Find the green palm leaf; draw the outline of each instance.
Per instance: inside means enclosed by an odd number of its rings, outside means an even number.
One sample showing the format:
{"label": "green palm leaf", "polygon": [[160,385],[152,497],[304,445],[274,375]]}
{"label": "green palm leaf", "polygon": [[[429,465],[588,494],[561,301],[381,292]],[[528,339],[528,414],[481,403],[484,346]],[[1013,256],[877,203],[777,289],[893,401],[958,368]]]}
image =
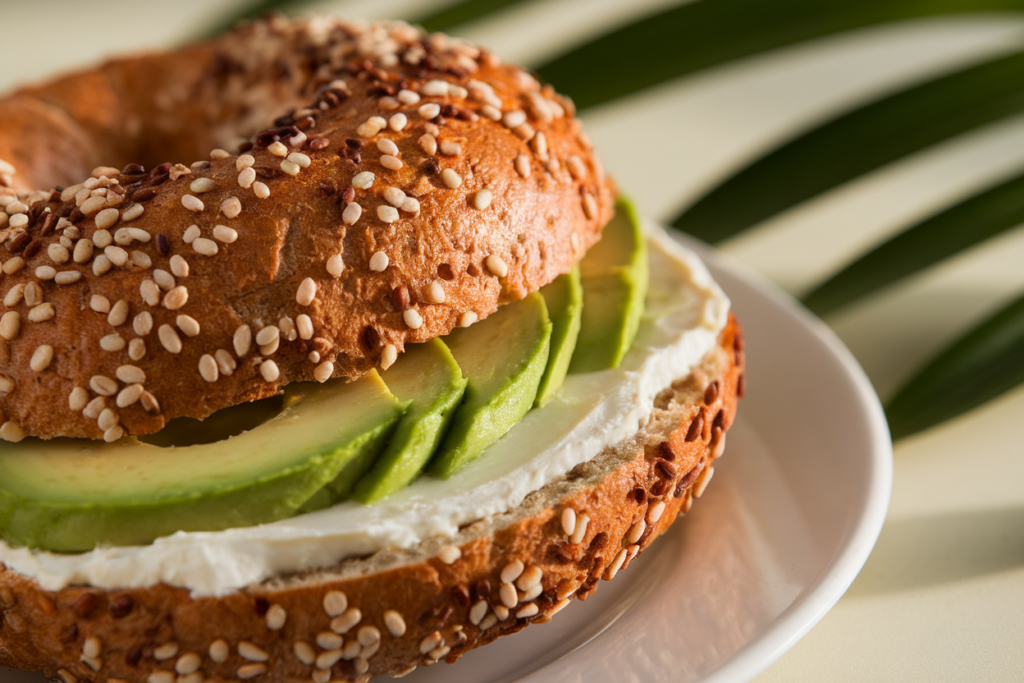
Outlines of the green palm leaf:
{"label": "green palm leaf", "polygon": [[465,0],[448,6],[440,10],[423,16],[412,22],[422,25],[427,31],[447,31],[454,27],[521,3],[526,0]]}
{"label": "green palm leaf", "polygon": [[775,214],[856,177],[956,135],[1024,110],[1024,52],[1018,52],[923,84],[882,99],[830,121],[763,156],[705,195],[676,219],[674,226],[712,244],[740,233]]}
{"label": "green palm leaf", "polygon": [[1024,173],[968,199],[917,224],[866,254],[819,286],[804,298],[805,305],[818,314],[823,315],[992,237],[1024,223]]}
{"label": "green palm leaf", "polygon": [[893,439],[903,438],[968,411],[1024,382],[1024,297],[1010,305],[958,340],[929,363],[903,387],[889,403],[886,410]]}
{"label": "green palm leaf", "polygon": [[855,2],[831,2],[824,0],[703,0],[667,10],[623,27],[578,47],[538,68],[539,74],[575,100],[578,109],[585,109],[702,69],[776,48],[815,38],[882,23],[915,17],[953,13],[1024,9],[1022,0],[859,0]]}

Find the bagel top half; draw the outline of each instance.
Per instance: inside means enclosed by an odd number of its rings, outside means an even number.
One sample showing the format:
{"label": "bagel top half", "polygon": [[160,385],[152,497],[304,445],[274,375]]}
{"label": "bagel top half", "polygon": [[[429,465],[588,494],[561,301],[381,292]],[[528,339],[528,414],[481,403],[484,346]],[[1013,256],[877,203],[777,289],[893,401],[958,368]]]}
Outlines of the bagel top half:
{"label": "bagel top half", "polygon": [[597,239],[612,213],[613,192],[569,102],[525,72],[469,44],[398,23],[354,24],[318,17],[304,21],[268,20],[249,24],[219,39],[172,52],[122,59],[36,87],[26,88],[0,100],[0,294],[0,436],[115,438],[155,432],[174,416],[204,417],[218,409],[276,394],[287,382],[358,376],[376,366],[388,367],[408,342],[422,342],[483,318],[568,271]]}

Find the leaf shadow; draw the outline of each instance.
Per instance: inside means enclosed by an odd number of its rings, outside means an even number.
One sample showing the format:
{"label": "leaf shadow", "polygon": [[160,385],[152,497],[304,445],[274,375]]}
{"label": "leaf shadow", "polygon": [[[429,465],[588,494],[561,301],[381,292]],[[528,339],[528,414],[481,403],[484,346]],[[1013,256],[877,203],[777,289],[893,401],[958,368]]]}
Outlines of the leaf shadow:
{"label": "leaf shadow", "polygon": [[848,597],[870,597],[920,589],[967,580],[1024,566],[1024,507],[966,512],[907,519],[895,519],[885,524],[874,549],[860,574],[847,592]]}

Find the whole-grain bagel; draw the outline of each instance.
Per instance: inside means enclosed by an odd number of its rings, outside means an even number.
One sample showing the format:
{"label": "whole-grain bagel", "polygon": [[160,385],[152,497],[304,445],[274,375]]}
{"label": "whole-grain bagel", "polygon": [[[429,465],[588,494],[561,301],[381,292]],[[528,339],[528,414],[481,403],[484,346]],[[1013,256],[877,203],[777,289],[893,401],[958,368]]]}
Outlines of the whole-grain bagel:
{"label": "whole-grain bagel", "polygon": [[[275,394],[288,381],[358,376],[376,365],[388,366],[408,342],[421,342],[488,315],[567,271],[598,238],[612,211],[613,192],[568,102],[525,72],[465,43],[395,23],[351,24],[324,17],[300,21],[273,19],[253,23],[214,41],[172,52],[121,59],[0,99],[0,292],[0,436],[115,438],[155,432],[174,416],[204,417],[218,409]],[[118,423],[98,425],[102,409],[113,408]]]}
{"label": "whole-grain bagel", "polygon": [[42,670],[65,683],[83,680],[169,683],[197,673],[195,680],[322,681],[362,681],[379,674],[401,675],[420,665],[454,661],[469,650],[552,617],[573,598],[586,599],[602,579],[610,581],[699,497],[711,478],[743,390],[744,357],[742,334],[733,316],[714,348],[690,374],[659,394],[650,415],[636,435],[611,447],[534,493],[515,509],[464,528],[454,539],[434,538],[408,551],[385,550],[367,558],[353,558],[326,570],[274,579],[219,598],[192,598],[187,590],[165,586],[119,590],[73,587],[46,592],[33,580],[0,567],[0,665]]}

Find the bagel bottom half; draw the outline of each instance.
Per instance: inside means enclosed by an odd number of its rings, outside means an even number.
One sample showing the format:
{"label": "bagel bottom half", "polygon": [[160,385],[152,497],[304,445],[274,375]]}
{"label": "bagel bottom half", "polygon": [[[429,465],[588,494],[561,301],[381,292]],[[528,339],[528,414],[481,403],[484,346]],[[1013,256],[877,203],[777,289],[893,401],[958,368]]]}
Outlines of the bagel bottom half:
{"label": "bagel bottom half", "polygon": [[404,675],[418,666],[455,660],[471,649],[550,618],[574,598],[585,600],[603,579],[610,580],[698,499],[710,480],[745,387],[742,331],[732,314],[716,346],[690,374],[659,394],[651,414],[636,435],[611,447],[529,496],[517,509],[464,527],[455,538],[428,540],[409,550],[386,550],[315,572],[279,577],[218,598],[194,598],[184,589],[167,586],[107,591],[78,585],[52,592],[0,565],[0,665],[43,672],[66,683],[85,680],[157,683],[200,683],[205,680],[311,681],[364,680],[378,674]]}

